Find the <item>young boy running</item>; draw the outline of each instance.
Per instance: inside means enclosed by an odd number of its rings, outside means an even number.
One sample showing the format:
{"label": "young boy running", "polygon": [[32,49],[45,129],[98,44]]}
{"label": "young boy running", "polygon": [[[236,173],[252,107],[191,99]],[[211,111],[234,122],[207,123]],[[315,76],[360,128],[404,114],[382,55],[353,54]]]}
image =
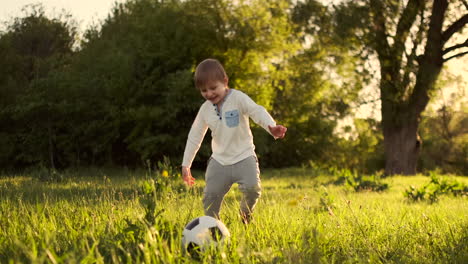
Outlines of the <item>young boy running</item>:
{"label": "young boy running", "polygon": [[182,168],[183,181],[191,187],[194,183],[194,179],[191,174],[190,168],[193,160],[202,142],[208,128],[210,128],[212,137],[212,155],[208,162],[205,177],[206,183],[203,200],[204,211],[206,215],[218,218],[221,204],[225,195],[234,183],[238,183],[243,196],[240,211],[243,223],[250,223],[252,212],[261,194],[261,184],[259,174],[259,168],[252,136],[249,124],[249,118],[262,127],[276,139],[283,138],[287,130],[284,126],[276,124],[274,120],[262,106],[256,104],[252,99],[242,92],[228,87],[228,78],[224,69],[220,62],[214,59],[206,59],[197,66],[194,77],[196,86],[206,100],[200,108],[190,130],[184,153]]}

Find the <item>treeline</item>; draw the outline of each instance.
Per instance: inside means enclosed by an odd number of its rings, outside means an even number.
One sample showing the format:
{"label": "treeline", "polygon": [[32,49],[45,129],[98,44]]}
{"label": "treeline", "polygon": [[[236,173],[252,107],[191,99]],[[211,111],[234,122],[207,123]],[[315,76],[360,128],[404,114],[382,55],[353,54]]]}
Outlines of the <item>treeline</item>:
{"label": "treeline", "polygon": [[[254,128],[256,149],[265,167],[297,166],[307,164],[343,167],[369,172],[379,170],[384,166],[380,123],[372,119],[355,119],[355,129],[351,137],[344,137],[337,127],[341,119],[350,115],[359,98],[359,92],[373,76],[358,66],[361,59],[349,53],[341,38],[333,37],[334,16],[332,10],[314,1],[296,5],[288,0],[262,1],[189,0],[183,1],[136,0],[116,5],[101,25],[89,28],[81,35],[70,16],[48,17],[41,5],[30,6],[23,16],[15,18],[0,35],[0,167],[4,169],[19,169],[38,166],[57,168],[112,165],[117,166],[140,167],[167,156],[177,164],[181,159],[189,129],[203,99],[193,85],[193,71],[198,62],[209,57],[217,58],[223,63],[230,77],[230,87],[244,91],[269,110],[277,121],[289,127],[287,139],[276,142],[258,128]],[[194,165],[202,167],[210,153],[209,132]],[[466,173],[466,163],[452,165],[448,170]]]}

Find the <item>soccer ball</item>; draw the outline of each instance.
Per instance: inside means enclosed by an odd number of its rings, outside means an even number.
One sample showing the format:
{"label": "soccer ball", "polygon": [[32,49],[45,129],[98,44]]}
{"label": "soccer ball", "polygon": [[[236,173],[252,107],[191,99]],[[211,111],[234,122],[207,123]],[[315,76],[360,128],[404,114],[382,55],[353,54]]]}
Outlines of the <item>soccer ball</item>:
{"label": "soccer ball", "polygon": [[226,226],[220,221],[212,217],[208,216],[202,216],[197,218],[196,218],[189,222],[184,229],[182,235],[182,244],[185,249],[191,254],[197,254],[205,249],[210,246],[221,244],[228,240],[230,236],[230,233]]}

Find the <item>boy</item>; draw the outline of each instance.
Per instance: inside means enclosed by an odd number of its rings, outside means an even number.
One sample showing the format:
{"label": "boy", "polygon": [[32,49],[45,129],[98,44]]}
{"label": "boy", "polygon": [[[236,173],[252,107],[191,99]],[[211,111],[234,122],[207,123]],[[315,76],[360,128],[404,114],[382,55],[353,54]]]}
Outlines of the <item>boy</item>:
{"label": "boy", "polygon": [[228,78],[222,65],[216,59],[206,59],[197,66],[194,77],[195,85],[200,91],[206,101],[200,108],[189,133],[182,164],[182,173],[184,182],[190,186],[194,185],[194,179],[191,174],[190,168],[193,160],[202,142],[208,128],[210,128],[212,136],[212,155],[208,162],[205,177],[206,183],[203,200],[204,211],[206,215],[218,218],[221,204],[225,195],[229,190],[233,183],[238,183],[243,196],[240,211],[243,223],[249,223],[251,219],[251,214],[261,193],[261,187],[259,175],[259,168],[254,148],[253,139],[249,124],[249,117],[266,130],[276,139],[284,138],[287,128],[277,124],[263,107],[258,105],[244,93],[228,87]]}

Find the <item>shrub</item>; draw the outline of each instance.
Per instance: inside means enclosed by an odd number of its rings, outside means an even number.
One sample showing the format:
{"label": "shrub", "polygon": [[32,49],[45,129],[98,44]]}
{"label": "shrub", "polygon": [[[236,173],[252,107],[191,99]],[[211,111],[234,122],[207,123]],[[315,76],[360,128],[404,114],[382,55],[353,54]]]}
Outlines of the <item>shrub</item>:
{"label": "shrub", "polygon": [[431,203],[437,202],[439,199],[439,195],[450,194],[457,196],[464,196],[468,195],[468,186],[454,180],[450,180],[445,178],[438,178],[435,174],[431,174],[431,178],[430,182],[423,186],[419,188],[412,186],[405,190],[404,195],[407,198],[411,201],[428,201]]}
{"label": "shrub", "polygon": [[381,182],[381,173],[377,173],[369,176],[365,176],[356,172],[357,171],[352,171],[348,169],[339,169],[333,168],[329,170],[335,175],[339,177],[335,182],[335,184],[342,184],[344,183],[355,191],[383,191],[389,188],[388,184]]}

